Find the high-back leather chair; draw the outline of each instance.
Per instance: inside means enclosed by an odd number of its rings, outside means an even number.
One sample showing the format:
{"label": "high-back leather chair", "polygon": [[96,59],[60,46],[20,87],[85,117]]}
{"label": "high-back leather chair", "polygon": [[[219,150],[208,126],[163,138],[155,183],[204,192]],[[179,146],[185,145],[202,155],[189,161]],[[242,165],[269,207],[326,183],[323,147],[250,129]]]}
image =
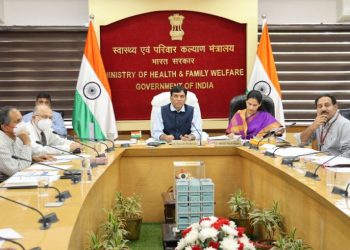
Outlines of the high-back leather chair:
{"label": "high-back leather chair", "polygon": [[[239,110],[245,109],[246,107],[246,95],[240,95],[232,98],[230,102],[230,106],[229,121],[230,121],[234,114]],[[268,112],[273,116],[275,116],[274,106],[274,102],[273,101],[270,97],[266,96],[263,96],[262,103],[262,104],[259,110],[262,110]]]}
{"label": "high-back leather chair", "polygon": [[340,109],[339,111],[342,116],[349,120],[350,120],[350,109]]}

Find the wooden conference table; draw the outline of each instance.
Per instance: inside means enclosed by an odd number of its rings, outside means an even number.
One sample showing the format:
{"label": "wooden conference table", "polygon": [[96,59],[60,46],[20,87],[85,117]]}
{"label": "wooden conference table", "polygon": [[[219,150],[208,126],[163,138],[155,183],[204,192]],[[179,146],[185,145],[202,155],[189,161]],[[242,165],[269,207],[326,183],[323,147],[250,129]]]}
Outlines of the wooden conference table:
{"label": "wooden conference table", "polygon": [[[40,230],[38,221],[39,215],[33,211],[0,199],[0,228],[11,227],[25,237],[19,241],[28,249],[38,245],[43,249],[83,249],[89,244],[89,233],[96,230],[106,217],[105,209],[110,208],[117,190],[126,195],[136,193],[141,196],[144,214],[144,222],[164,222],[163,207],[161,193],[166,191],[174,183],[174,176],[173,161],[186,161],[199,160],[204,161],[206,168],[206,177],[212,178],[215,184],[215,199],[216,203],[215,212],[217,216],[228,216],[229,210],[227,202],[231,194],[239,188],[243,189],[249,198],[255,201],[259,207],[271,207],[273,200],[278,201],[288,229],[293,227],[297,228],[297,236],[302,238],[316,250],[350,249],[350,201],[329,192],[326,187],[324,169],[320,169],[321,182],[306,178],[296,170],[283,165],[280,158],[271,158],[264,156],[261,152],[243,147],[178,147],[165,146],[156,148],[141,147],[119,148],[109,155],[109,162],[107,166],[100,166],[93,170],[95,180],[90,184],[71,184],[70,180],[59,180],[53,184],[62,191],[69,190],[73,197],[66,200],[63,206],[55,208],[42,208],[37,190],[0,190],[0,195],[5,196],[41,209],[42,213],[56,212],[59,222],[52,224],[49,230]],[[54,199],[55,191],[50,191],[50,200]]]}

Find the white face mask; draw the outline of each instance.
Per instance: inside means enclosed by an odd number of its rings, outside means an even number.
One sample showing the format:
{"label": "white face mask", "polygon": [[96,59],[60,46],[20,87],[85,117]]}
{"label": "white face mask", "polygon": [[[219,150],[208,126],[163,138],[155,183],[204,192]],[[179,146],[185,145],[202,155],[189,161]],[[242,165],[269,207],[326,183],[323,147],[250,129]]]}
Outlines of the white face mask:
{"label": "white face mask", "polygon": [[52,123],[51,119],[42,119],[38,121],[37,125],[40,130],[45,131],[50,130],[52,125]]}
{"label": "white face mask", "polygon": [[26,125],[23,121],[19,123],[18,123],[13,130],[13,131],[16,136],[23,131],[27,131]]}

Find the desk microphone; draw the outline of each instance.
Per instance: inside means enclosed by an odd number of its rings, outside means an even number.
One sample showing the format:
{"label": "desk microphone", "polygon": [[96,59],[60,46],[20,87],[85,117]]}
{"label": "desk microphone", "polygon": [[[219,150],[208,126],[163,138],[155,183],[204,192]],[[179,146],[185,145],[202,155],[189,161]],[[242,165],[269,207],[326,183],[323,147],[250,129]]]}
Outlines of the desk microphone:
{"label": "desk microphone", "polygon": [[[287,125],[286,127],[282,127],[282,126],[276,129],[272,130],[271,130],[264,134],[260,140],[258,142],[256,147],[252,146],[250,147],[253,148],[259,150],[260,143],[265,139],[270,137],[272,136],[276,136],[276,134],[275,133],[282,130],[283,129],[287,128]],[[294,122],[293,124],[289,125],[291,126],[295,124]]]}
{"label": "desk microphone", "polygon": [[33,164],[37,164],[51,168],[59,170],[63,170],[63,171],[68,173],[71,177],[72,183],[75,184],[80,182],[80,176],[79,176],[71,171],[67,169],[65,169],[58,167],[42,163],[43,162],[35,162],[18,156],[12,155],[11,157],[14,159],[21,160],[33,163]]}
{"label": "desk microphone", "polygon": [[285,165],[292,167],[294,167],[293,164],[295,162],[299,161],[301,156],[306,156],[320,153],[320,151],[317,151],[309,153],[301,154],[294,156],[283,157],[282,160],[282,164]]}
{"label": "desk microphone", "polygon": [[263,138],[265,138],[269,137],[273,135],[275,135],[275,133],[280,131],[284,129],[286,129],[295,125],[296,125],[296,122],[294,122],[289,125],[284,126],[284,127],[282,126],[276,129],[274,129],[270,131],[263,135]]}
{"label": "desk microphone", "polygon": [[77,156],[82,159],[85,159],[85,157],[79,155],[73,154],[73,153],[59,148],[54,146],[48,145],[43,145],[42,142],[38,141],[35,141],[35,143],[40,145],[44,147],[49,147],[54,149],[65,153],[68,154]]}
{"label": "desk microphone", "polygon": [[332,157],[321,164],[316,168],[314,172],[307,171],[305,175],[305,177],[314,178],[312,179],[319,180],[319,176],[317,174],[318,169],[322,166],[325,166],[325,164],[338,157],[348,152],[350,149],[347,150],[337,155]]}
{"label": "desk microphone", "polygon": [[39,210],[33,207],[19,202],[9,198],[0,195],[0,198],[2,198],[13,203],[26,207],[40,214],[41,218],[38,222],[42,224],[40,229],[43,230],[45,230],[49,228],[51,224],[58,221],[57,215],[54,212],[47,215],[43,215]]}
{"label": "desk microphone", "polygon": [[341,188],[334,186],[332,190],[332,193],[341,195],[345,197],[349,197],[349,193],[348,190],[350,185],[350,181],[347,185],[345,190]]}
{"label": "desk microphone", "polygon": [[[96,157],[98,158],[102,157],[106,157],[106,155],[104,154],[99,154],[99,152],[93,147],[83,143],[77,140],[76,140],[74,136],[69,136],[68,139],[78,143],[81,145],[82,145],[95,151],[96,153]],[[87,139],[85,140],[91,141],[93,140]],[[83,138],[79,138],[83,140],[85,139]]]}
{"label": "desk microphone", "polygon": [[195,122],[192,122],[192,126],[194,127],[200,138],[198,139],[200,139],[200,143],[199,146],[202,146],[202,134],[197,128],[194,123]]}
{"label": "desk microphone", "polygon": [[51,186],[40,187],[36,185],[34,186],[20,186],[4,187],[0,187],[0,188],[9,189],[36,189],[40,188],[44,189],[45,188],[49,188],[54,189],[58,194],[54,197],[57,198],[59,202],[63,202],[66,199],[71,197],[71,195],[69,191],[65,191],[61,192],[58,188]]}
{"label": "desk microphone", "polygon": [[[114,142],[110,140],[107,141],[111,141],[113,145],[112,147],[109,147],[107,143],[102,142],[102,139],[85,138],[84,138],[78,138],[81,140],[86,140],[88,141],[100,143],[104,145],[105,146],[106,146],[105,152],[108,152],[106,153],[114,151]],[[103,157],[105,157],[105,155],[100,156]]]}

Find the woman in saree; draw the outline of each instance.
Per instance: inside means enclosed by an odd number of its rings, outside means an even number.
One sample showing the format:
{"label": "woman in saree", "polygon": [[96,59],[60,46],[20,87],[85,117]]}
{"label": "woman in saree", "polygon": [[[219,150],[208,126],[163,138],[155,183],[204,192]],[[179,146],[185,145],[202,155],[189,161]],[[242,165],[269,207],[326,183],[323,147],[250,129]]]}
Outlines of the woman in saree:
{"label": "woman in saree", "polygon": [[[260,111],[259,109],[261,105],[263,97],[260,91],[252,90],[247,94],[246,103],[246,109],[240,110],[237,111],[232,118],[226,131],[226,132],[229,137],[233,137],[235,135],[241,135],[241,139],[250,139],[254,137],[261,137],[265,134],[273,130],[281,127],[281,124],[269,113],[264,111]],[[283,131],[279,131],[278,135],[282,135]]]}

